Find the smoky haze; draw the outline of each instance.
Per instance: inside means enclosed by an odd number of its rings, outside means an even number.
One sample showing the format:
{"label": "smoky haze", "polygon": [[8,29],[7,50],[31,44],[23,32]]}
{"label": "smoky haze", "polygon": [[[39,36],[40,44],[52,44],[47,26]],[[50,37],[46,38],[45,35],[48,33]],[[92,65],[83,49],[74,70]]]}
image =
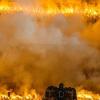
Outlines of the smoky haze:
{"label": "smoky haze", "polygon": [[[75,15],[71,17],[65,17],[64,15],[60,14],[54,16],[42,17],[43,16],[37,17],[33,16],[22,13],[18,13],[14,14],[2,15],[0,17],[0,85],[1,89],[3,87],[8,89],[13,88],[20,91],[26,88],[28,89],[33,88],[38,89],[36,90],[41,91],[49,85],[53,84],[56,85],[63,81],[66,86],[83,87],[89,90],[98,91],[100,90],[100,51],[99,47],[100,47],[100,22],[99,18],[96,22],[92,24],[88,24],[81,19],[83,18],[79,15]],[[32,3],[37,4],[43,1],[44,0],[37,0],[39,1],[31,0],[16,0],[14,1],[19,3],[23,6],[27,4],[32,7]],[[84,0],[85,2],[90,0]],[[60,1],[62,0],[57,0]]]}

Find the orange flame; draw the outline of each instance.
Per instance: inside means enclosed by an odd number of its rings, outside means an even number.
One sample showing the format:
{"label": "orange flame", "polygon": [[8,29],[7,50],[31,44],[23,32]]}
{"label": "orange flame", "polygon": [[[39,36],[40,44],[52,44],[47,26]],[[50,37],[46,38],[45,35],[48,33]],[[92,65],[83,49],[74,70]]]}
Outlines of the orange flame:
{"label": "orange flame", "polygon": [[79,90],[77,95],[78,99],[79,100],[100,100],[100,94],[96,94],[90,91],[89,91],[82,89],[80,90]]}
{"label": "orange flame", "polygon": [[51,2],[44,3],[44,2],[40,5],[33,7],[29,7],[31,8],[24,6],[26,7],[22,7],[21,5],[14,2],[9,2],[11,3],[7,2],[1,2],[0,5],[0,13],[10,13],[14,12],[13,13],[17,12],[30,13],[34,15],[52,15],[61,14],[68,15],[79,14],[85,16],[99,16],[100,18],[100,6],[99,4],[95,6],[96,5],[91,4],[93,5],[84,4],[80,3],[75,3],[69,2],[65,3],[67,2],[63,3],[64,2],[59,3]]}
{"label": "orange flame", "polygon": [[13,92],[10,93],[10,96],[8,96],[8,91],[7,91],[4,93],[0,93],[0,100],[42,100],[40,95],[36,92],[37,91],[33,89],[33,91],[32,89],[30,93],[28,93],[24,92],[26,93],[22,95],[18,95]]}
{"label": "orange flame", "polygon": [[[12,94],[9,96],[7,94],[9,92],[4,93],[6,94],[1,93],[0,94],[0,100],[42,100],[42,96],[37,93],[36,90],[32,89],[34,90],[30,90],[32,91],[29,93],[24,92],[26,93],[22,95],[18,95],[14,93],[10,93]],[[77,90],[77,96],[78,100],[100,100],[100,94],[96,94],[90,91],[84,90],[85,89],[81,89]]]}

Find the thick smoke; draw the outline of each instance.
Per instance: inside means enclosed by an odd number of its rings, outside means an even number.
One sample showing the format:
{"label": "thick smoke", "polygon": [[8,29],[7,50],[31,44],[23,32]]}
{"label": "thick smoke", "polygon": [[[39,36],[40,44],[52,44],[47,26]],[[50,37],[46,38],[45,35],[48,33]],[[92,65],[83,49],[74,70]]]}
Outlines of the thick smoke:
{"label": "thick smoke", "polygon": [[[70,17],[66,17],[63,15],[50,16],[46,17],[42,16],[38,17],[32,17],[31,15],[27,15],[22,13],[18,13],[16,14],[1,15],[0,18],[0,83],[1,87],[3,87],[9,89],[11,88],[23,90],[25,88],[29,89],[31,88],[35,88],[39,91],[43,90],[47,86],[51,84],[55,84],[56,85],[60,82],[64,82],[66,86],[73,86],[77,87],[81,86],[87,89],[90,89],[96,91],[100,89],[100,67],[99,69],[100,63],[100,52],[99,48],[100,44],[100,38],[99,33],[100,21],[98,21],[92,25],[88,25],[82,20],[81,16],[77,15]],[[30,5],[34,4],[34,1],[37,5],[37,1],[29,0],[24,0],[27,1],[21,0],[15,0],[18,2],[22,4],[23,6],[27,4]]]}

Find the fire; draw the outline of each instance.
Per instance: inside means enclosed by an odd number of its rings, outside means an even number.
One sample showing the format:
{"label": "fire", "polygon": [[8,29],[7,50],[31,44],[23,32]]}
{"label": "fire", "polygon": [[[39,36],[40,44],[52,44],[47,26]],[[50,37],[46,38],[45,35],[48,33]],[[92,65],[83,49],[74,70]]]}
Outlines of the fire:
{"label": "fire", "polygon": [[53,2],[52,0],[51,1],[47,0],[49,1],[45,3],[46,2],[41,2],[39,5],[35,6],[34,5],[31,7],[22,6],[19,4],[15,2],[1,2],[0,5],[0,12],[3,13],[10,13],[14,12],[12,13],[18,12],[31,13],[33,15],[54,15],[59,14],[70,15],[79,14],[85,16],[99,16],[100,18],[100,5],[98,4],[99,5],[87,4],[83,3],[69,2],[59,2],[61,3],[57,2]]}
{"label": "fire", "polygon": [[26,90],[25,93],[23,95],[19,95],[14,93],[15,92],[7,91],[4,93],[0,93],[0,100],[42,100],[40,95],[35,91],[37,90],[32,89],[34,90],[30,90],[31,92],[30,93],[26,93]]}
{"label": "fire", "polygon": [[[48,3],[43,2],[39,5],[34,6],[30,7],[22,6],[19,4],[15,2],[0,2],[0,13],[3,14],[20,12],[27,13],[31,13],[33,15],[50,15],[54,16],[52,15],[62,14],[67,15],[65,16],[70,15],[79,14],[83,16],[99,16],[100,18],[100,6],[99,4],[95,6],[96,5],[90,4],[83,4],[74,2],[70,2],[66,3],[62,2],[58,3],[59,2],[49,2],[51,1],[47,2]],[[36,91],[36,90],[32,89],[34,90],[29,91],[31,92],[26,92],[22,95],[18,94],[15,93],[10,91],[11,92],[8,96],[8,91],[3,93],[0,93],[0,100],[41,100],[42,98],[43,97],[39,95]],[[92,92],[82,89],[80,90],[78,90],[77,94],[78,100],[100,100],[100,94],[96,94]]]}
{"label": "fire", "polygon": [[[15,93],[10,91],[10,95],[8,95],[8,91],[7,91],[4,93],[0,93],[0,100],[42,100],[42,96],[37,93],[35,89],[33,89],[33,91],[32,89],[30,93],[26,93],[26,92],[22,95],[15,94]],[[77,96],[78,100],[100,100],[100,94],[96,94],[90,91],[88,91],[84,89],[81,89],[77,90]]]}
{"label": "fire", "polygon": [[14,2],[10,3],[10,2],[3,1],[5,2],[0,2],[0,13],[3,14],[1,13],[5,14],[3,13],[7,14],[5,13],[11,13],[18,12],[22,11],[22,7],[21,7]]}
{"label": "fire", "polygon": [[100,100],[100,94],[96,94],[90,91],[89,91],[82,89],[80,90],[79,90],[77,95],[78,99],[79,100]]}

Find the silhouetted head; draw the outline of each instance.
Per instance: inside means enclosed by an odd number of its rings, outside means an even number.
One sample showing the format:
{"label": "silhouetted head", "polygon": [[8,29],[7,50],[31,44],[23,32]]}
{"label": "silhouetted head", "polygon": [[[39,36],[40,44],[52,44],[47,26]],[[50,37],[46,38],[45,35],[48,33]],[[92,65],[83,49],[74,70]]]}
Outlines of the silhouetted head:
{"label": "silhouetted head", "polygon": [[59,88],[64,88],[64,84],[62,83],[60,83],[59,86]]}

